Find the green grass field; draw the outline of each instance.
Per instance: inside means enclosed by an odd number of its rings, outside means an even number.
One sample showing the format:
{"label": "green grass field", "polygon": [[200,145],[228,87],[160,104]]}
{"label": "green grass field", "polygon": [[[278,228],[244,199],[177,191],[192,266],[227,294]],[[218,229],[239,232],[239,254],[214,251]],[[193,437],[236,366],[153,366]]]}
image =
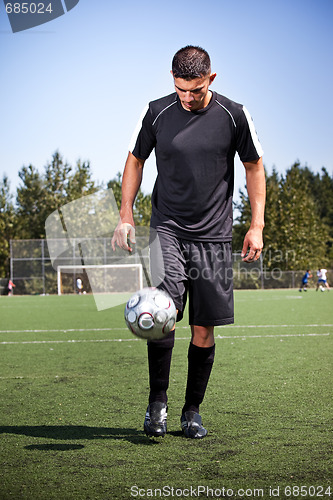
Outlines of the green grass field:
{"label": "green grass field", "polygon": [[123,305],[98,313],[92,296],[0,297],[1,404],[0,443],[0,499],[35,500],[165,498],[331,498],[333,494],[332,473],[332,367],[333,292],[316,293],[313,289],[301,294],[297,290],[235,291],[236,325],[216,329],[216,358],[201,414],[209,433],[203,441],[188,440],[181,435],[179,422],[186,381],[189,330],[185,319],[177,325],[177,338],[173,356],[169,394],[168,433],[164,439],[149,440],[143,433],[143,421],[147,403],[148,382],[145,342],[134,338],[123,323]]}

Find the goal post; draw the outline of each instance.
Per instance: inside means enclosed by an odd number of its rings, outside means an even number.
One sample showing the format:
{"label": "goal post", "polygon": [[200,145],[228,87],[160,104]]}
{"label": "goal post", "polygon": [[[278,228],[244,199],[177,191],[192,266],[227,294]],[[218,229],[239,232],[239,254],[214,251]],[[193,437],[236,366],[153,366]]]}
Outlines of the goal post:
{"label": "goal post", "polygon": [[[57,287],[58,295],[62,295],[67,293],[76,293],[86,292],[95,294],[100,293],[117,293],[134,292],[143,288],[143,268],[142,264],[135,263],[131,264],[116,264],[94,265],[61,265],[57,267]],[[78,277],[83,283],[80,292],[77,287],[77,281]]]}

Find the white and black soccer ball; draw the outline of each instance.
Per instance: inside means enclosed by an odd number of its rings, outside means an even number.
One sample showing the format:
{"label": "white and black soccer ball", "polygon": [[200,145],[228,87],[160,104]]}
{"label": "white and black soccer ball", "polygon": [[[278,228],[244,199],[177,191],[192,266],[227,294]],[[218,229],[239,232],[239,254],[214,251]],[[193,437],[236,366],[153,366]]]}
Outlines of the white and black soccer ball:
{"label": "white and black soccer ball", "polygon": [[168,335],[175,325],[177,313],[174,303],[170,296],[164,291],[154,288],[145,288],[135,293],[129,300],[125,307],[125,321],[128,327],[133,334],[141,338],[148,340],[155,340],[160,339]]}

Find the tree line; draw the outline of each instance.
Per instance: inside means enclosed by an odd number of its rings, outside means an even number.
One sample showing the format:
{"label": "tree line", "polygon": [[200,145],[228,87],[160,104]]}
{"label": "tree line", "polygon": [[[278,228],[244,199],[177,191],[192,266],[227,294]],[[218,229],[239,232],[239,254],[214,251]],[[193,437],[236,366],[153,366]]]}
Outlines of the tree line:
{"label": "tree line", "polygon": [[[321,267],[333,268],[333,178],[328,173],[326,169],[322,168],[321,173],[314,173],[306,166],[301,166],[299,162],[295,162],[284,174],[278,174],[274,168],[271,175],[266,175],[266,184],[267,188],[265,218],[263,262],[268,271],[277,268],[284,270],[303,270],[310,269],[315,270]],[[233,227],[233,249],[241,248],[243,235],[250,226],[251,214],[250,205],[247,192],[240,190],[240,202],[236,204],[239,214]]]}
{"label": "tree line", "polygon": [[[271,175],[266,175],[267,185],[267,196],[264,237],[265,243],[263,257],[266,269],[296,270],[323,267],[333,267],[333,179],[324,167],[320,173],[314,173],[307,167],[296,163],[283,174],[278,174],[274,169]],[[74,168],[66,162],[57,150],[44,168],[43,172],[39,172],[33,165],[23,166],[19,172],[20,184],[16,191],[16,197],[11,193],[9,179],[5,174],[0,182],[0,278],[9,278],[10,239],[45,239],[45,220],[53,211],[74,200],[107,188],[112,188],[119,209],[121,200],[121,174],[110,180],[106,186],[93,180],[90,163],[78,160]],[[233,227],[233,251],[241,250],[244,235],[250,225],[251,214],[250,205],[246,190],[240,190],[240,202],[235,204],[237,216]],[[151,213],[151,196],[143,193],[140,188],[135,202],[134,215],[136,225],[148,226]]]}
{"label": "tree line", "polygon": [[[106,186],[95,181],[93,177],[90,163],[78,160],[74,167],[65,161],[58,150],[52,156],[51,161],[46,164],[42,172],[32,165],[23,166],[18,174],[20,183],[16,191],[16,197],[12,194],[8,178],[5,174],[0,181],[0,278],[9,278],[10,239],[45,239],[45,221],[50,214],[70,202],[103,189],[112,188],[119,208],[121,199],[121,173],[117,174],[116,178],[109,181]],[[140,188],[134,208],[136,225],[149,225],[150,211],[150,195],[144,195]]]}

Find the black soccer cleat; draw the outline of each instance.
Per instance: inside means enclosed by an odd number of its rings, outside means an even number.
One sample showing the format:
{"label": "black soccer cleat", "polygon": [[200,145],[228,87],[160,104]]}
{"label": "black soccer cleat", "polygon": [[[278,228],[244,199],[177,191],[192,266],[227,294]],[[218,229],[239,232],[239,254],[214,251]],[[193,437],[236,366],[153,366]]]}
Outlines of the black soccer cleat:
{"label": "black soccer cleat", "polygon": [[197,412],[191,411],[187,411],[181,415],[181,427],[185,437],[195,439],[199,439],[205,437],[207,434],[207,430],[203,427],[202,422],[201,416]]}
{"label": "black soccer cleat", "polygon": [[167,407],[166,403],[160,402],[154,402],[149,404],[147,408],[144,424],[144,430],[147,436],[152,437],[164,437],[167,431]]}

